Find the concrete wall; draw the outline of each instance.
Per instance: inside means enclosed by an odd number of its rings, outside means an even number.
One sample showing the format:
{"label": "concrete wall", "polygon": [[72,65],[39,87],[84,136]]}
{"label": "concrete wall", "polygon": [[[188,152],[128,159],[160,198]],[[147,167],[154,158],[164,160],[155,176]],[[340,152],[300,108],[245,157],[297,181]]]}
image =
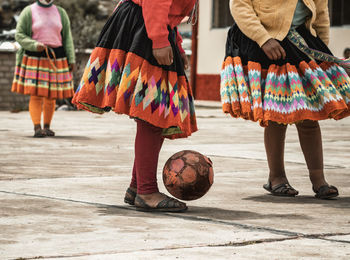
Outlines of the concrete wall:
{"label": "concrete wall", "polygon": [[[11,91],[11,87],[13,79],[15,66],[15,51],[0,51],[0,110],[7,110],[14,111],[27,110],[28,106],[29,96],[13,93]],[[76,53],[77,66],[77,70],[74,74],[74,82],[75,88],[78,86],[80,79],[86,64],[89,57],[90,53],[89,51],[80,51]]]}

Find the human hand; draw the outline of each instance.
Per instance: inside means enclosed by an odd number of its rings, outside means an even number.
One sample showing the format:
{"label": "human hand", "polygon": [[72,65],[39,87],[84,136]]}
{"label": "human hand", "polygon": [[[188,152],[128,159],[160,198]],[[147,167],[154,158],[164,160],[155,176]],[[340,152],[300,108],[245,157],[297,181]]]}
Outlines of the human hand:
{"label": "human hand", "polygon": [[187,70],[189,66],[189,62],[187,57],[185,53],[182,53],[180,54],[184,65],[184,69]]}
{"label": "human hand", "polygon": [[74,72],[76,69],[76,67],[74,63],[70,63],[72,64],[69,64],[69,68],[70,72]]}
{"label": "human hand", "polygon": [[153,55],[157,61],[159,65],[168,65],[168,66],[172,64],[173,62],[173,52],[171,46],[167,46],[167,47],[157,49],[153,49]]}
{"label": "human hand", "polygon": [[37,51],[40,52],[44,51],[46,47],[45,45],[39,42],[37,44]]}
{"label": "human hand", "polygon": [[274,60],[285,59],[286,57],[286,53],[282,46],[281,46],[277,40],[273,39],[269,39],[266,43],[263,44],[261,48],[270,60]]}

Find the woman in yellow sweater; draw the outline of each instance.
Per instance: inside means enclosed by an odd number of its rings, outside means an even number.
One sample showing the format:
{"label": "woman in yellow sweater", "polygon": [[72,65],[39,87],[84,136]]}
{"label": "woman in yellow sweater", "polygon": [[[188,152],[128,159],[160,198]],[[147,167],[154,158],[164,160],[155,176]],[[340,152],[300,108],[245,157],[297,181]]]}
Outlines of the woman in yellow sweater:
{"label": "woman in yellow sweater", "polygon": [[270,174],[268,181],[263,187],[274,195],[283,196],[295,196],[299,193],[290,185],[286,176],[284,165],[284,149],[286,129],[288,124],[295,124],[297,128],[301,147],[305,158],[313,188],[317,198],[326,199],[338,196],[337,188],[328,184],[325,179],[324,173],[322,143],[321,133],[318,121],[329,118],[340,119],[350,115],[350,79],[346,72],[350,68],[349,62],[333,57],[327,46],[329,39],[329,17],[327,0],[231,0],[230,6],[232,14],[236,23],[229,30],[226,48],[226,55],[221,74],[221,94],[224,112],[229,113],[233,116],[260,122],[265,128],[264,140]]}

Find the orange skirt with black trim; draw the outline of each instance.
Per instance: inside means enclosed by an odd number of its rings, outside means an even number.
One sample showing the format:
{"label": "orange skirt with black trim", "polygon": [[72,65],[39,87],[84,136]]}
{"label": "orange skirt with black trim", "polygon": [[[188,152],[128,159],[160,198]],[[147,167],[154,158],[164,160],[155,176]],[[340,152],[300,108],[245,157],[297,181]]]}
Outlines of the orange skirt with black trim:
{"label": "orange skirt with black trim", "polygon": [[34,96],[45,97],[52,99],[60,99],[69,98],[74,95],[74,87],[72,79],[72,75],[69,69],[68,61],[66,57],[61,57],[60,52],[56,51],[58,56],[55,60],[52,56],[51,63],[45,52],[41,53],[25,52],[22,61],[22,63],[16,66],[14,78],[11,91],[22,94]]}

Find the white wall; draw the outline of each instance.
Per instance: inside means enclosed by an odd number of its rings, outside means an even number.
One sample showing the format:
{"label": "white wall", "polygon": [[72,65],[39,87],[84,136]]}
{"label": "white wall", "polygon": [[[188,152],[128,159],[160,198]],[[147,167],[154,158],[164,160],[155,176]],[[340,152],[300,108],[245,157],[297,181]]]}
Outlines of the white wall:
{"label": "white wall", "polygon": [[219,74],[224,57],[225,53],[225,49],[226,39],[228,29],[211,29],[212,7],[212,1],[207,1],[200,2],[200,9],[199,11],[200,15],[199,19],[198,38],[198,55],[197,74]]}
{"label": "white wall", "polygon": [[[198,74],[219,74],[225,53],[225,47],[228,28],[224,29],[211,29],[212,9],[212,1],[202,1],[200,4],[200,11],[198,35],[198,61],[197,68]],[[350,47],[350,26],[345,26],[343,27],[332,27],[330,34],[330,42],[329,46],[334,55],[342,58],[343,51],[346,47]]]}
{"label": "white wall", "polygon": [[343,52],[346,47],[350,49],[350,26],[345,26],[341,27],[331,27],[330,34],[330,40],[329,47],[335,56],[339,57],[343,57]]}

